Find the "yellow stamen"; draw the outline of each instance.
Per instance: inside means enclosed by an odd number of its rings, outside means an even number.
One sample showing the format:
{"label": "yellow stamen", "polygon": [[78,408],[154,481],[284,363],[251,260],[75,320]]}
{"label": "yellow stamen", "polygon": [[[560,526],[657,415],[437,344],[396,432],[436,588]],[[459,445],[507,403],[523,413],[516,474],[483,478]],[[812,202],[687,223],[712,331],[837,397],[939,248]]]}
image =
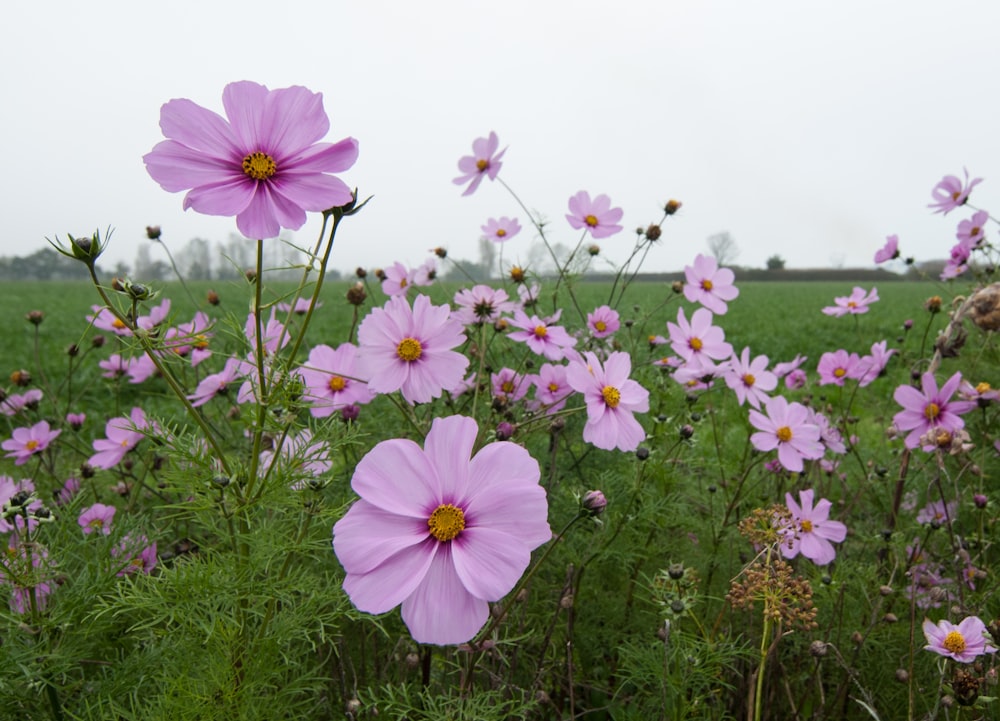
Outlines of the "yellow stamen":
{"label": "yellow stamen", "polygon": [[263,152],[257,151],[246,156],[243,160],[242,165],[242,169],[245,175],[255,180],[266,180],[272,177],[277,171],[276,164],[273,158],[269,155]]}
{"label": "yellow stamen", "polygon": [[712,281],[708,279],[701,280],[701,285],[702,289],[706,291],[710,291],[713,289],[713,285]]}
{"label": "yellow stamen", "polygon": [[620,392],[617,388],[610,386],[605,386],[602,390],[602,396],[607,406],[613,409],[619,405],[621,398]]}
{"label": "yellow stamen", "polygon": [[118,329],[123,329],[127,327],[123,321],[118,318],[114,318],[111,324],[113,328]]}
{"label": "yellow stamen", "polygon": [[584,219],[586,225],[592,228],[597,227],[599,223],[599,221],[597,217],[589,213]]}
{"label": "yellow stamen", "polygon": [[422,346],[419,341],[411,337],[406,337],[397,345],[397,356],[404,361],[411,362],[418,360],[422,354]]}
{"label": "yellow stamen", "polygon": [[457,537],[465,527],[465,519],[464,512],[459,508],[450,504],[441,504],[433,511],[427,522],[430,534],[439,541],[449,541]]}
{"label": "yellow stamen", "polygon": [[842,368],[837,368],[833,371],[833,375],[838,378],[844,377],[846,374],[846,369]]}
{"label": "yellow stamen", "polygon": [[743,375],[742,380],[746,386],[751,387],[755,384],[756,379],[754,375],[748,373]]}
{"label": "yellow stamen", "polygon": [[38,440],[32,439],[27,441],[25,445],[25,449],[31,451],[37,448],[40,444]]}
{"label": "yellow stamen", "polygon": [[800,527],[801,531],[807,533],[812,532],[813,528],[812,521],[804,519],[800,521]]}
{"label": "yellow stamen", "polygon": [[942,643],[942,646],[949,651],[956,654],[962,653],[966,647],[966,642],[962,634],[957,631],[951,631],[946,636]]}
{"label": "yellow stamen", "polygon": [[599,332],[604,332],[607,328],[607,324],[601,320],[597,320],[594,324],[595,329]]}
{"label": "yellow stamen", "polygon": [[548,389],[553,393],[557,392],[559,389],[559,385],[554,382],[550,382],[548,385]]}
{"label": "yellow stamen", "polygon": [[343,390],[346,386],[347,383],[345,379],[339,376],[334,376],[330,378],[328,385],[330,389],[335,392]]}
{"label": "yellow stamen", "polygon": [[509,381],[504,381],[501,385],[501,389],[504,393],[511,394],[516,390],[513,382],[508,380]]}
{"label": "yellow stamen", "polygon": [[692,350],[696,351],[700,351],[703,347],[703,343],[700,339],[696,337],[692,337],[689,341],[689,346]]}
{"label": "yellow stamen", "polygon": [[991,387],[989,383],[985,382],[980,382],[975,388],[976,392],[980,394],[986,393],[990,391]]}
{"label": "yellow stamen", "polygon": [[504,237],[507,235],[507,231],[505,229],[501,228],[496,231],[496,236],[499,237]]}
{"label": "yellow stamen", "polygon": [[924,414],[925,418],[932,421],[936,419],[940,414],[940,408],[936,403],[931,402],[926,405],[924,409]]}
{"label": "yellow stamen", "polygon": [[537,325],[533,331],[536,337],[543,338],[547,335],[547,330],[546,326],[542,325]]}
{"label": "yellow stamen", "polygon": [[489,161],[486,159],[478,159],[476,162],[477,171],[482,172],[488,169],[489,165]]}
{"label": "yellow stamen", "polygon": [[777,438],[782,442],[788,442],[793,439],[793,434],[791,429],[787,426],[782,426],[777,429],[776,434]]}

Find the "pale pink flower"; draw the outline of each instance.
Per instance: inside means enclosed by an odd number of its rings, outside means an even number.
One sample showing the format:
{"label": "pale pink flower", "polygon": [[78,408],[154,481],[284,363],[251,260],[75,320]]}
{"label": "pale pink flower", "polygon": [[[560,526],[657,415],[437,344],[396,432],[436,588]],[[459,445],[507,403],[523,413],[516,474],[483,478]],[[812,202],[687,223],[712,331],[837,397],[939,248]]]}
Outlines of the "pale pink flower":
{"label": "pale pink flower", "polygon": [[98,361],[98,366],[106,372],[101,374],[104,378],[115,379],[120,378],[127,373],[128,365],[128,361],[119,354],[114,353],[108,359]]}
{"label": "pale pink flower", "polygon": [[597,308],[592,312],[587,314],[587,325],[590,329],[593,337],[600,339],[608,337],[614,334],[620,327],[620,317],[618,312],[606,305]]}
{"label": "pale pink flower", "polygon": [[[296,315],[305,315],[309,310],[312,303],[312,298],[306,298],[300,297],[295,301],[294,305],[282,302],[277,304],[278,310],[285,313],[293,313]],[[317,309],[323,305],[323,302],[316,301],[315,308]]]}
{"label": "pale pink flower", "polygon": [[965,182],[953,175],[947,175],[933,188],[932,193],[935,202],[927,206],[935,209],[935,213],[941,213],[945,214],[965,204],[971,191],[982,179],[977,177],[970,182],[967,169],[963,169],[965,176]]}
{"label": "pale pink flower", "polygon": [[109,469],[121,462],[127,452],[133,449],[145,436],[145,432],[150,425],[142,409],[135,406],[128,417],[124,416],[113,418],[106,423],[105,432],[106,438],[94,440],[92,445],[96,453],[87,460],[88,464],[96,469]]}
{"label": "pale pink flower", "polygon": [[936,624],[925,618],[922,627],[928,644],[923,649],[951,658],[960,663],[970,663],[980,656],[998,651],[989,641],[986,627],[982,620],[975,616],[968,616],[957,625],[943,618]]}
{"label": "pale pink flower", "polygon": [[571,362],[567,368],[566,375],[567,384],[576,391],[583,394],[587,409],[588,419],[583,432],[583,439],[601,449],[631,451],[635,450],[645,437],[645,432],[633,413],[646,413],[649,408],[649,392],[637,382],[629,378],[631,370],[631,359],[627,352],[611,352],[603,366],[594,353],[586,351],[583,362]]}
{"label": "pale pink flower", "polygon": [[493,218],[489,218],[486,224],[480,227],[487,238],[499,243],[506,242],[519,233],[522,229],[517,218],[501,217],[499,219]]}
{"label": "pale pink flower", "polygon": [[794,558],[800,553],[820,566],[825,566],[835,559],[836,552],[832,544],[841,542],[846,538],[847,528],[842,522],[828,520],[832,503],[825,499],[821,499],[813,506],[814,491],[810,488],[799,492],[800,503],[796,503],[791,494],[786,492],[786,505],[792,518],[792,526],[785,531],[785,536],[780,546],[782,555],[788,558]]}
{"label": "pale pink flower", "polygon": [[111,532],[111,524],[115,515],[116,511],[115,507],[99,503],[96,503],[83,511],[78,518],[78,525],[82,528],[85,535],[88,535],[96,531],[109,536]]}
{"label": "pale pink flower", "polygon": [[939,526],[944,526],[956,520],[958,507],[957,501],[952,501],[946,504],[943,500],[937,500],[929,503],[919,511],[916,517],[916,521],[921,524],[935,524]]}
{"label": "pale pink flower", "polygon": [[[961,373],[957,372],[947,380],[939,390],[933,373],[927,372],[921,376],[921,390],[908,385],[897,386],[893,398],[904,408],[893,417],[893,424],[901,431],[909,431],[904,444],[909,448],[915,448],[921,445],[921,437],[933,430],[941,430],[950,434],[965,427],[961,415],[976,407],[976,403],[968,401],[951,400],[962,380]],[[925,445],[923,449],[927,451],[934,451],[935,445]]]}
{"label": "pale pink flower", "polygon": [[470,288],[464,288],[456,293],[453,300],[457,307],[452,312],[452,317],[458,320],[464,325],[471,325],[492,324],[499,320],[502,314],[513,311],[515,304],[510,301],[507,292],[502,289],[495,289],[487,285],[479,284]]}
{"label": "pale pink flower", "polygon": [[33,388],[22,394],[8,394],[0,403],[0,413],[7,416],[14,416],[24,409],[32,409],[36,408],[43,397],[43,392],[41,389]]}
{"label": "pale pink flower", "polygon": [[948,280],[959,276],[963,274],[968,270],[968,266],[974,246],[970,241],[965,240],[961,240],[951,248],[948,261],[940,275],[940,280]]}
{"label": "pale pink flower", "polygon": [[469,156],[463,156],[458,162],[459,171],[463,174],[453,180],[456,185],[470,183],[462,195],[472,195],[486,176],[492,181],[496,178],[502,166],[501,159],[506,151],[506,148],[498,153],[499,143],[497,134],[491,130],[489,138],[478,138],[473,143],[473,154]]}
{"label": "pale pink flower", "polygon": [[842,387],[848,379],[855,379],[864,373],[867,369],[860,366],[860,357],[855,353],[849,353],[845,350],[840,349],[834,352],[827,352],[822,355],[817,367],[820,378],[819,385],[835,384]]}
{"label": "pale pink flower", "polygon": [[558,320],[560,311],[552,318],[542,319],[535,315],[528,317],[521,309],[516,309],[510,323],[514,327],[520,329],[510,333],[509,338],[514,341],[525,342],[534,353],[541,355],[550,360],[560,360],[566,357],[567,351],[577,344],[577,339],[571,336],[563,327],[551,324]]}
{"label": "pale pink flower", "polygon": [[384,613],[402,603],[402,617],[416,642],[442,645],[463,643],[473,638],[489,619],[489,604],[507,596],[529,564],[532,550],[551,539],[545,490],[539,484],[539,465],[522,446],[509,442],[488,443],[473,456],[478,430],[475,420],[457,415],[434,420],[422,448],[411,440],[395,439],[381,442],[357,463],[351,486],[360,497],[333,529],[333,548],[346,572],[343,588],[356,607],[368,613]]}
{"label": "pale pink flower", "polygon": [[611,208],[611,201],[608,195],[600,194],[592,200],[588,192],[580,191],[569,199],[570,213],[565,216],[570,225],[575,229],[586,229],[594,239],[598,239],[608,237],[622,231],[622,226],[617,224],[623,216],[623,210],[619,208]]}
{"label": "pale pink flower", "polygon": [[989,219],[989,215],[988,211],[982,210],[976,212],[971,219],[960,221],[957,228],[956,237],[959,241],[963,241],[972,247],[979,247],[985,239],[984,231],[984,227]]}
{"label": "pale pink flower", "polygon": [[898,235],[887,236],[885,245],[877,251],[874,257],[874,263],[879,264],[898,258],[900,254],[898,247]]}
{"label": "pale pink flower", "polygon": [[126,535],[117,546],[111,549],[111,556],[117,560],[119,564],[123,564],[115,575],[120,577],[132,575],[140,572],[148,575],[155,568],[157,561],[157,546],[156,542],[150,543],[147,537],[143,535],[133,536]]}
{"label": "pale pink flower", "polygon": [[326,417],[345,406],[367,404],[375,395],[364,380],[365,372],[358,361],[359,353],[357,347],[349,343],[342,343],[336,350],[324,344],[314,347],[310,352],[307,362],[299,368],[299,373],[306,387],[302,399],[310,404],[310,412],[313,417]]}
{"label": "pale pink flower", "polygon": [[15,465],[23,465],[33,456],[45,450],[53,440],[61,434],[61,429],[50,429],[48,422],[43,420],[29,427],[14,428],[11,439],[3,441],[0,447],[8,452],[5,457],[15,459]]}
{"label": "pale pink flower", "polygon": [[428,258],[419,266],[410,270],[411,283],[415,286],[419,286],[424,287],[432,285],[437,277],[437,258],[433,256]]}
{"label": "pale pink flower", "polygon": [[747,402],[755,409],[760,409],[760,404],[768,399],[768,393],[776,388],[778,378],[772,373],[767,371],[768,357],[763,355],[750,359],[750,348],[745,346],[740,357],[733,356],[728,363],[723,373],[723,377],[726,383],[736,394],[740,406]]}
{"label": "pale pink flower", "polygon": [[320,487],[325,483],[322,478],[332,467],[329,444],[321,440],[314,440],[311,430],[307,428],[296,434],[289,434],[284,440],[276,457],[273,449],[263,451],[260,456],[262,472],[266,472],[275,463],[282,465],[281,477],[289,481],[289,487],[293,490],[301,490],[309,486]]}
{"label": "pale pink flower", "polygon": [[756,449],[765,452],[777,449],[779,462],[788,471],[801,473],[803,469],[803,460],[814,460],[822,457],[824,452],[819,429],[815,424],[808,422],[808,409],[799,403],[789,403],[783,396],[775,396],[765,402],[766,415],[753,409],[749,413],[750,424],[759,430],[751,436],[751,442]]}
{"label": "pale pink flower", "polygon": [[516,402],[525,396],[531,385],[530,379],[510,368],[505,367],[491,375],[491,386],[493,397],[497,399],[502,399],[508,403]]}
{"label": "pale pink flower", "polygon": [[721,327],[713,325],[713,313],[705,308],[695,310],[689,323],[682,308],[678,308],[677,324],[667,322],[671,345],[675,353],[687,361],[698,360],[705,358],[721,361],[730,358],[733,354],[732,345],[724,341],[725,335]]}
{"label": "pale pink flower", "polygon": [[207,215],[236,216],[237,227],[245,237],[257,239],[277,237],[282,227],[295,231],[306,222],[306,211],[321,212],[353,201],[351,189],[332,173],[347,171],[358,157],[358,142],[349,137],[334,144],[319,142],[329,131],[329,120],[323,109],[322,95],[298,86],[273,90],[245,80],[227,85],[222,96],[227,119],[186,99],[173,99],[161,107],[160,126],[167,139],[142,158],[150,175],[165,191],[176,192],[189,189],[183,206]]}
{"label": "pale pink flower", "polygon": [[384,269],[384,278],[381,285],[383,292],[390,297],[405,295],[407,293],[409,286],[413,283],[412,272],[401,263],[397,261],[390,266]]}
{"label": "pale pink flower", "polygon": [[726,313],[728,309],[727,302],[735,299],[739,294],[738,289],[733,285],[734,277],[733,271],[727,268],[719,268],[715,257],[698,254],[692,266],[684,266],[686,281],[683,290],[685,297],[688,301],[698,303],[714,313],[721,315]]}
{"label": "pale pink flower", "polygon": [[208,348],[209,340],[213,335],[210,331],[210,322],[208,317],[205,313],[198,311],[191,322],[180,324],[167,330],[164,336],[164,348],[183,358],[189,357],[193,368],[212,355],[212,351]]}
{"label": "pale pink flower", "polygon": [[[28,500],[27,509],[30,513],[43,507],[43,503],[35,495],[35,487],[33,481],[29,479],[23,479],[17,482],[7,476],[0,476],[0,511],[8,511],[12,500],[18,494],[25,494]],[[0,533],[6,533],[14,530],[15,526],[20,529],[24,527],[25,520],[23,515],[19,513],[12,516],[5,517],[0,514]],[[29,513],[28,522],[29,529],[34,529],[38,523],[37,519]],[[19,498],[24,499],[24,495]],[[23,506],[23,503],[17,504]]]}
{"label": "pale pink flower", "polygon": [[[268,319],[261,318],[264,354],[268,356],[274,355],[290,341],[291,335],[285,328],[284,324],[276,318],[276,308],[272,307]],[[256,348],[257,338],[257,323],[254,313],[250,312],[247,317],[244,330],[251,348]]]}
{"label": "pale pink flower", "polygon": [[159,305],[151,307],[148,314],[140,315],[136,320],[137,326],[146,330],[152,330],[166,321],[171,307],[171,302],[169,298],[164,298]]}
{"label": "pale pink flower", "polygon": [[535,386],[535,400],[532,408],[544,410],[546,414],[552,414],[563,408],[566,404],[568,398],[575,391],[567,384],[565,366],[546,363],[539,368],[539,373],[531,378]]}
{"label": "pale pink flower", "polygon": [[192,402],[192,406],[198,407],[210,401],[218,395],[227,393],[230,386],[240,378],[243,362],[236,358],[228,358],[222,371],[207,376],[200,381],[194,393],[187,396]]}
{"label": "pale pink flower", "polygon": [[86,320],[92,324],[97,329],[123,336],[131,336],[132,332],[127,325],[111,312],[108,308],[93,304],[92,309],[95,314],[86,316]]}
{"label": "pale pink flower", "polygon": [[822,313],[832,316],[842,316],[848,314],[862,314],[868,312],[870,304],[879,300],[877,292],[877,288],[873,287],[867,294],[863,288],[855,286],[850,296],[842,297],[836,297],[834,300],[835,305],[822,308]]}

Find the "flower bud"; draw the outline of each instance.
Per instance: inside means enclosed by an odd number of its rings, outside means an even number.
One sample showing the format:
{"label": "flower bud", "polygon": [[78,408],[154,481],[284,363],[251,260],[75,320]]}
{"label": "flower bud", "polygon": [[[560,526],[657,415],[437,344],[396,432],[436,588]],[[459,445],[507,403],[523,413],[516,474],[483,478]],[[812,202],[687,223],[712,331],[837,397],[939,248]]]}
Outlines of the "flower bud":
{"label": "flower bud", "polygon": [[974,494],[973,499],[975,506],[979,509],[985,509],[988,503],[988,498],[985,494]]}
{"label": "flower bud", "polygon": [[32,310],[27,313],[25,317],[27,321],[33,325],[37,326],[41,324],[44,319],[44,315],[43,311],[37,310]]}
{"label": "flower bud", "polygon": [[515,431],[515,426],[508,422],[504,421],[497,425],[495,432],[496,438],[499,441],[507,441],[512,437]]}
{"label": "flower bud", "polygon": [[599,515],[604,512],[607,505],[607,500],[603,493],[599,490],[595,490],[586,492],[581,503],[583,509],[594,516]]}
{"label": "flower bud", "polygon": [[942,297],[935,295],[926,300],[924,306],[927,311],[933,314],[940,312],[942,304]]}
{"label": "flower bud", "polygon": [[363,305],[367,297],[367,294],[364,285],[361,281],[357,281],[351,288],[349,288],[346,294],[347,301],[352,305],[359,306]]}
{"label": "flower bud", "polygon": [[447,250],[442,247],[435,247],[432,251],[438,258],[445,259],[447,256]]}
{"label": "flower bud", "polygon": [[590,256],[596,256],[600,254],[601,250],[600,246],[596,244],[592,244],[588,247],[587,251]]}
{"label": "flower bud", "polygon": [[635,452],[637,460],[643,461],[647,460],[650,453],[649,448],[644,446],[639,446]]}
{"label": "flower bud", "polygon": [[671,288],[674,294],[679,294],[683,292],[684,284],[682,281],[675,281],[671,284]]}
{"label": "flower bud", "polygon": [[360,414],[360,406],[356,404],[350,404],[345,406],[341,410],[341,417],[344,422],[351,422],[356,421]]}
{"label": "flower bud", "polygon": [[146,226],[146,231],[148,239],[155,241],[160,239],[162,232],[160,226]]}
{"label": "flower bud", "polygon": [[249,283],[255,283],[257,279],[257,274],[255,269],[246,269],[244,272],[244,276]]}
{"label": "flower bud", "polygon": [[682,202],[672,199],[667,201],[664,207],[664,211],[666,215],[672,215],[676,213],[680,208],[682,206]]}
{"label": "flower bud", "polygon": [[212,290],[208,290],[206,298],[208,303],[213,306],[218,306],[220,303],[220,298],[216,291]]}
{"label": "flower bud", "polygon": [[509,273],[511,280],[517,283],[525,283],[525,273],[523,269],[519,266],[511,266]]}
{"label": "flower bud", "polygon": [[650,224],[645,230],[645,234],[646,238],[650,241],[654,241],[658,240],[661,236],[662,232],[660,226],[656,224]]}
{"label": "flower bud", "polygon": [[829,645],[821,640],[814,640],[810,645],[810,654],[816,658],[821,658],[827,655]]}
{"label": "flower bud", "polygon": [[681,426],[679,433],[682,440],[687,440],[693,437],[695,431],[693,426],[689,424],[684,424],[686,425]]}
{"label": "flower bud", "polygon": [[95,335],[92,339],[91,343],[94,348],[102,348],[106,341],[106,338],[102,335]]}
{"label": "flower bud", "polygon": [[386,276],[384,270],[381,268],[377,268],[372,272],[378,280],[381,281],[385,280]]}
{"label": "flower bud", "polygon": [[26,387],[31,384],[32,377],[29,371],[24,369],[20,369],[12,372],[10,376],[10,382],[19,387]]}

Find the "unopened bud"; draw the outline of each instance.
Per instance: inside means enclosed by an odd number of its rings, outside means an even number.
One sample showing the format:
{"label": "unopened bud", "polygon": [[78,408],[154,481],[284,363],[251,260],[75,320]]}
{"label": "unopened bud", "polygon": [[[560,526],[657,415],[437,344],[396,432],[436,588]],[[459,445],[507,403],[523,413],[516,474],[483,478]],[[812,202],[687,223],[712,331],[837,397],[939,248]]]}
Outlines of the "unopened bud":
{"label": "unopened bud", "polygon": [[33,325],[37,326],[41,324],[44,319],[44,313],[39,310],[32,310],[27,313],[25,317],[27,321]]}
{"label": "unopened bud", "polygon": [[671,284],[671,288],[674,294],[678,294],[682,293],[684,288],[684,283],[681,281],[675,281]]}
{"label": "unopened bud", "polygon": [[680,428],[679,432],[681,439],[686,440],[691,438],[694,434],[695,430],[693,426],[689,424],[685,424]]}
{"label": "unopened bud", "polygon": [[32,377],[30,372],[24,369],[20,369],[12,372],[10,378],[11,383],[20,387],[25,387],[31,384]]}
{"label": "unopened bud", "polygon": [[601,250],[600,246],[596,244],[591,244],[587,250],[590,256],[596,256],[600,254]]}
{"label": "unopened bud", "polygon": [[900,668],[895,671],[895,679],[901,683],[907,683],[909,680],[909,674],[907,670],[902,668]]}
{"label": "unopened bud", "polygon": [[160,226],[146,226],[146,231],[148,239],[153,240],[159,240],[161,236],[162,232]]}
{"label": "unopened bud", "polygon": [[814,640],[810,645],[810,654],[816,658],[821,658],[827,655],[828,649],[828,644],[820,640]]}
{"label": "unopened bud", "polygon": [[349,288],[346,294],[347,301],[351,304],[357,306],[363,305],[367,297],[367,294],[363,283],[359,281]]}
{"label": "unopened bud", "polygon": [[593,490],[587,492],[584,496],[581,503],[583,509],[595,516],[603,513],[607,505],[607,500],[603,493],[599,490]]}
{"label": "unopened bud", "polygon": [[207,301],[210,305],[214,306],[218,306],[220,303],[220,298],[218,294],[213,290],[209,290],[207,293]]}
{"label": "unopened bud", "polygon": [[507,441],[514,435],[515,427],[510,422],[503,421],[498,424],[495,431],[496,439],[499,441]]}
{"label": "unopened bud", "polygon": [[433,249],[433,253],[439,258],[443,259],[447,257],[447,250],[442,247],[437,247]]}
{"label": "unopened bud", "polygon": [[683,204],[679,201],[671,199],[672,200],[668,200],[664,207],[664,211],[666,215],[673,215],[679,210],[682,205]]}
{"label": "unopened bud", "polygon": [[933,314],[940,312],[942,304],[942,297],[935,295],[928,298],[924,305],[926,310]]}
{"label": "unopened bud", "polygon": [[357,267],[355,271],[355,275],[360,279],[364,279],[367,275],[367,270],[362,267]]}
{"label": "unopened bud", "polygon": [[651,224],[646,228],[645,233],[646,238],[651,241],[657,241],[661,236],[662,232],[660,226],[656,224]]}

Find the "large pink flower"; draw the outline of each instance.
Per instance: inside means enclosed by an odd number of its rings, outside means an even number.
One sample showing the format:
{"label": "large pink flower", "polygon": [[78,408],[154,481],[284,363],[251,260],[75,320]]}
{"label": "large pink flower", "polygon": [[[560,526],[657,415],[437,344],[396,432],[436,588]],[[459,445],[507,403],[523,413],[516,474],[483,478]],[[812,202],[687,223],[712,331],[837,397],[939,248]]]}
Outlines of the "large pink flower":
{"label": "large pink flower", "polygon": [[58,429],[52,431],[47,421],[41,421],[32,426],[17,428],[13,430],[11,439],[5,440],[0,445],[5,450],[9,451],[6,457],[15,459],[15,465],[23,465],[34,455],[43,452],[53,440],[60,435],[62,431]]}
{"label": "large pink flower", "polygon": [[949,657],[961,663],[969,663],[979,656],[989,653],[995,653],[998,649],[987,642],[986,627],[983,621],[975,616],[968,616],[957,625],[943,618],[936,624],[925,618],[922,627],[928,642],[924,649]]}
{"label": "large pink flower", "polygon": [[734,277],[733,271],[727,268],[719,268],[715,257],[697,254],[693,266],[685,266],[686,282],[683,289],[685,297],[689,302],[697,302],[712,312],[721,315],[726,313],[728,309],[727,302],[735,299],[739,294],[738,289],[733,285]]}
{"label": "large pink flower", "polygon": [[113,418],[107,422],[105,430],[106,438],[94,440],[92,445],[96,453],[88,459],[88,464],[94,468],[109,469],[121,462],[127,452],[133,449],[145,436],[145,432],[149,427],[149,422],[146,418],[144,411],[138,407],[134,407],[128,417],[124,416]]}
{"label": "large pink flower", "polygon": [[227,84],[222,97],[227,119],[186,99],[173,99],[161,107],[160,127],[167,138],[143,158],[150,176],[169,192],[188,190],[183,206],[208,215],[236,216],[238,230],[249,238],[275,238],[282,228],[296,230],[306,222],[306,211],[322,211],[351,202],[352,194],[346,183],[327,173],[346,172],[358,158],[358,142],[349,137],[334,144],[317,142],[329,131],[329,120],[323,109],[322,95],[298,86],[273,90],[249,81]]}
{"label": "large pink flower", "polygon": [[565,215],[567,220],[574,229],[586,229],[594,239],[598,239],[611,236],[621,231],[623,226],[617,224],[623,216],[623,210],[619,208],[611,208],[611,199],[605,194],[597,195],[592,201],[588,192],[582,190],[570,198],[569,203],[570,214]]}
{"label": "large pink flower", "polygon": [[946,175],[932,190],[932,196],[935,202],[927,206],[935,209],[935,213],[941,213],[945,214],[965,204],[973,187],[982,181],[981,177],[970,181],[967,169],[963,169],[965,177],[965,182],[953,175]]}
{"label": "large pink flower", "polygon": [[733,355],[732,345],[724,341],[725,335],[723,329],[713,325],[713,313],[705,308],[696,309],[689,324],[683,308],[678,308],[677,324],[667,322],[672,349],[687,362],[695,361],[703,365],[711,365],[701,362],[708,359],[719,360],[726,360]]}
{"label": "large pink flower", "polygon": [[823,456],[824,449],[820,439],[820,430],[818,426],[808,421],[808,409],[800,403],[789,403],[783,396],[776,396],[765,402],[766,415],[755,410],[749,412],[750,423],[759,431],[751,435],[751,441],[756,450],[769,451],[777,449],[779,463],[788,471],[801,473],[803,469],[803,459],[815,460]]}
{"label": "large pink flower", "polygon": [[367,403],[375,396],[364,380],[364,372],[358,362],[358,348],[351,343],[343,343],[336,350],[325,344],[314,347],[310,352],[307,362],[298,370],[306,387],[302,398],[311,405],[310,411],[313,417],[325,417],[347,406]]}
{"label": "large pink flower", "polygon": [[768,399],[768,393],[776,388],[778,380],[774,373],[767,371],[768,357],[763,355],[755,357],[751,361],[749,348],[745,346],[740,357],[734,356],[730,359],[723,376],[727,385],[736,393],[739,404],[743,405],[747,401],[754,409],[759,409],[761,403]]}
{"label": "large pink flower", "polygon": [[829,513],[832,505],[829,500],[821,499],[813,506],[814,490],[808,489],[799,492],[800,503],[796,503],[791,494],[786,492],[786,505],[792,517],[792,527],[787,530],[785,539],[781,545],[781,554],[787,558],[793,558],[800,553],[820,566],[828,565],[837,555],[832,543],[840,543],[846,538],[847,528],[842,522],[829,520]]}
{"label": "large pink flower", "polygon": [[583,362],[571,362],[566,371],[567,384],[575,390],[583,394],[587,409],[588,419],[583,432],[583,439],[599,448],[606,450],[618,449],[624,451],[634,451],[645,438],[645,430],[634,417],[635,412],[647,412],[649,408],[649,392],[637,382],[629,379],[631,368],[631,359],[627,352],[611,352],[603,366],[594,353],[586,351]]}
{"label": "large pink flower", "polygon": [[[927,371],[921,378],[921,390],[908,385],[901,385],[894,391],[894,399],[904,408],[893,417],[893,422],[900,431],[909,431],[904,444],[909,448],[915,448],[921,445],[921,436],[933,430],[940,430],[950,434],[964,427],[964,420],[959,416],[976,407],[976,403],[972,401],[955,401],[951,398],[961,383],[962,378],[961,373],[957,372],[947,380],[939,390],[933,373]],[[935,449],[935,443],[923,445],[924,450],[931,451]]]}
{"label": "large pink flower", "polygon": [[457,386],[462,380],[469,362],[468,358],[452,349],[461,344],[465,338],[461,323],[451,317],[449,306],[433,306],[427,296],[419,294],[414,301],[412,309],[402,296],[391,297],[383,308],[374,308],[362,322],[358,330],[361,365],[368,375],[368,387],[379,393],[388,393],[398,390],[409,403],[428,402],[441,395],[443,391]]}
{"label": "large pink flower", "polygon": [[488,602],[497,601],[510,592],[528,566],[532,550],[550,539],[545,491],[538,483],[541,474],[537,463],[524,448],[509,442],[490,443],[472,456],[479,427],[472,418],[453,416],[435,419],[422,449],[415,442],[403,439],[383,440],[361,460],[352,479],[352,487],[361,498],[333,528],[333,547],[347,574],[343,587],[359,610],[382,614],[402,603],[402,618],[416,641],[441,645],[467,642],[480,630],[490,616]]}
{"label": "large pink flower", "polygon": [[463,195],[469,195],[474,193],[485,177],[494,180],[502,166],[501,159],[506,151],[506,148],[498,153],[499,142],[497,134],[492,130],[488,138],[478,138],[473,143],[473,155],[460,157],[458,165],[462,175],[452,180],[458,186],[470,182]]}

